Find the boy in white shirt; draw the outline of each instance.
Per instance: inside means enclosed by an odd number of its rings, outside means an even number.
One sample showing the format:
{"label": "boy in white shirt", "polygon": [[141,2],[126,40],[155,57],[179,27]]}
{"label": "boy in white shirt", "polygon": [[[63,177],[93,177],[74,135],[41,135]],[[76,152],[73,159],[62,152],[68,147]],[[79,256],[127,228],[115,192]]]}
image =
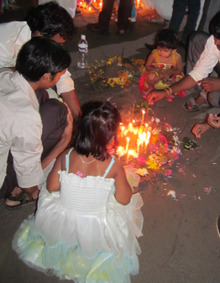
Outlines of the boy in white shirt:
{"label": "boy in white shirt", "polygon": [[[66,40],[70,40],[75,32],[75,30],[72,19],[67,11],[57,3],[52,1],[43,5],[39,5],[31,10],[29,12],[26,18],[26,21],[20,22],[19,21],[0,24],[0,68],[6,67],[14,68],[18,52],[24,43],[31,39],[31,37],[40,36],[45,36],[61,44],[64,44]],[[81,114],[79,103],[75,90],[74,83],[71,78],[71,74],[67,71],[61,77],[56,86],[57,92],[68,105],[71,110],[73,117],[76,118]]]}
{"label": "boy in white shirt", "polygon": [[[40,108],[35,92],[39,89],[50,88],[57,82],[69,66],[71,61],[69,53],[59,44],[52,40],[42,37],[34,37],[21,48],[17,58],[15,73],[10,68],[1,68],[0,73],[0,161],[0,197],[7,197],[13,191],[11,200],[6,200],[6,207],[10,209],[19,207],[30,202],[33,198],[37,198],[38,190],[38,185],[46,179],[43,170],[66,148],[70,140],[72,128],[72,118],[65,105],[56,99],[50,99],[45,102],[49,105],[46,107],[47,113],[44,113],[44,103]],[[20,196],[16,200],[16,193]],[[21,191],[27,194],[20,195]],[[44,157],[42,154],[44,150]]]}

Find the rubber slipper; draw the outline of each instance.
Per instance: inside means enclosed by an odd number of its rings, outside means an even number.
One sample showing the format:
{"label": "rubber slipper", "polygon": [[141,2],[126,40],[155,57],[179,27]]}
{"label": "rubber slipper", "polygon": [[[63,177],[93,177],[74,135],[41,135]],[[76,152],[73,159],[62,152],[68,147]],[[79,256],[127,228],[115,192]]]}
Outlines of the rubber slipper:
{"label": "rubber slipper", "polygon": [[[196,102],[194,98],[189,98],[182,106],[183,109],[188,112],[196,112],[202,109],[209,108],[210,108],[210,105],[207,103],[203,103],[203,104],[199,106]],[[191,109],[188,108],[188,103],[192,104],[191,105]]]}
{"label": "rubber slipper", "polygon": [[18,209],[19,208],[28,204],[35,202],[37,200],[32,199],[34,198],[28,199],[26,199],[26,193],[23,198],[24,199],[19,200],[20,203],[14,206],[8,205],[5,203],[5,207],[10,210]]}
{"label": "rubber slipper", "polygon": [[11,195],[8,197],[6,198],[12,201],[19,201],[23,199],[25,195],[26,196],[27,195],[23,192],[19,195],[14,197]]}

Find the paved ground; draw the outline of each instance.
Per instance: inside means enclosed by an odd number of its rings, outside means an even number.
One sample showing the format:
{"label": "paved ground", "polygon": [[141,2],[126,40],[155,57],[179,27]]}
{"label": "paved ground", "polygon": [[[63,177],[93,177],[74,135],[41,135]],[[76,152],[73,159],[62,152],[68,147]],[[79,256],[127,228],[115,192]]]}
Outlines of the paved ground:
{"label": "paved ground", "polygon": [[[220,213],[219,166],[220,160],[220,136],[218,130],[210,130],[201,139],[197,140],[198,148],[193,151],[186,151],[181,144],[182,154],[173,168],[172,178],[166,179],[160,177],[154,181],[154,186],[147,182],[142,188],[141,192],[144,202],[143,212],[144,220],[143,236],[139,240],[142,251],[140,258],[140,274],[131,278],[132,283],[220,283],[220,241],[216,231],[215,223],[217,217]],[[88,72],[76,69],[77,53],[77,43],[81,34],[85,32],[89,43],[89,59],[91,64],[96,60],[105,59],[109,56],[120,55],[123,48],[125,57],[145,58],[147,50],[144,46],[145,42],[152,43],[155,33],[160,27],[154,24],[147,24],[144,20],[145,11],[139,10],[135,31],[122,37],[116,36],[116,28],[113,20],[111,26],[111,34],[106,37],[92,33],[86,30],[85,25],[90,19],[95,21],[98,14],[90,15],[83,13],[75,18],[74,22],[79,28],[74,40],[65,46],[71,51],[72,63],[70,70],[74,79],[78,96],[81,104],[90,99],[109,99],[120,107],[131,107],[132,103],[140,98],[137,85],[133,85],[128,91],[118,88],[108,89],[101,92],[95,90],[90,84]],[[33,204],[16,211],[9,211],[4,208],[2,200],[0,204],[1,247],[0,260],[0,283],[27,283],[32,282],[57,283],[59,279],[52,277],[48,277],[24,265],[11,248],[11,242],[15,232],[24,218],[35,211],[35,204]],[[152,107],[157,118],[164,119],[177,129],[180,142],[185,137],[193,139],[191,129],[194,124],[204,118],[206,113],[203,111],[195,113],[187,113],[180,107],[186,99],[177,98],[173,103],[162,101]],[[175,190],[177,201],[167,195],[168,190]],[[180,48],[179,52],[184,53]]]}

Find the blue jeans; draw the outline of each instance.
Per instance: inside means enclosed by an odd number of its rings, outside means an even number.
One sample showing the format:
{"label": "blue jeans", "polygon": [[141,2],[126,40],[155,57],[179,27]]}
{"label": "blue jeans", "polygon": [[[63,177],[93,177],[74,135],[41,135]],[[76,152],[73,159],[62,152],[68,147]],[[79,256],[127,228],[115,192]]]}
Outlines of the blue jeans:
{"label": "blue jeans", "polygon": [[136,18],[136,7],[134,3],[132,9],[131,14],[131,18],[137,19]]}
{"label": "blue jeans", "polygon": [[186,11],[187,6],[188,8],[188,16],[186,26],[185,26],[182,38],[182,42],[186,45],[189,36],[194,30],[195,32],[197,20],[200,12],[200,0],[174,0],[173,6],[173,10],[169,28],[172,29],[178,34],[179,30],[181,24]]}

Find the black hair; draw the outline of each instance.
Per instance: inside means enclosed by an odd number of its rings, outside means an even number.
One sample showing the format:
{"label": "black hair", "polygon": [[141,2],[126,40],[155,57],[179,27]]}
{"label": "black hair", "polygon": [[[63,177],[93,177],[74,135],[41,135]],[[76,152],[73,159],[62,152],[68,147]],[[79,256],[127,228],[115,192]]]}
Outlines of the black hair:
{"label": "black hair", "polygon": [[71,58],[68,52],[59,44],[52,40],[48,38],[42,37],[34,37],[22,46],[18,54],[16,64],[16,69],[27,81],[35,82],[39,81],[42,76],[46,73],[51,73],[52,79],[53,79],[55,75],[59,72],[63,71],[64,69],[68,68],[71,62]]}
{"label": "black hair", "polygon": [[81,107],[82,111],[82,115],[75,135],[73,139],[73,146],[77,153],[88,156],[90,154],[95,158],[99,160],[105,160],[108,155],[107,146],[114,137],[115,147],[117,144],[117,132],[119,124],[121,120],[120,115],[116,107],[113,106],[110,102],[94,101],[90,101]]}
{"label": "black hair", "polygon": [[215,15],[211,20],[209,26],[209,32],[218,39],[220,39],[220,10],[219,12],[215,14]]}
{"label": "black hair", "polygon": [[43,36],[51,38],[57,34],[59,34],[63,39],[68,40],[72,38],[75,31],[73,20],[68,12],[55,1],[52,1],[45,4],[39,5],[31,9],[25,19],[32,32],[33,33],[39,31]]}
{"label": "black hair", "polygon": [[179,43],[178,38],[174,30],[170,29],[164,29],[159,31],[158,31],[157,35],[156,33],[155,42],[156,46],[159,47],[170,49],[177,49]]}

